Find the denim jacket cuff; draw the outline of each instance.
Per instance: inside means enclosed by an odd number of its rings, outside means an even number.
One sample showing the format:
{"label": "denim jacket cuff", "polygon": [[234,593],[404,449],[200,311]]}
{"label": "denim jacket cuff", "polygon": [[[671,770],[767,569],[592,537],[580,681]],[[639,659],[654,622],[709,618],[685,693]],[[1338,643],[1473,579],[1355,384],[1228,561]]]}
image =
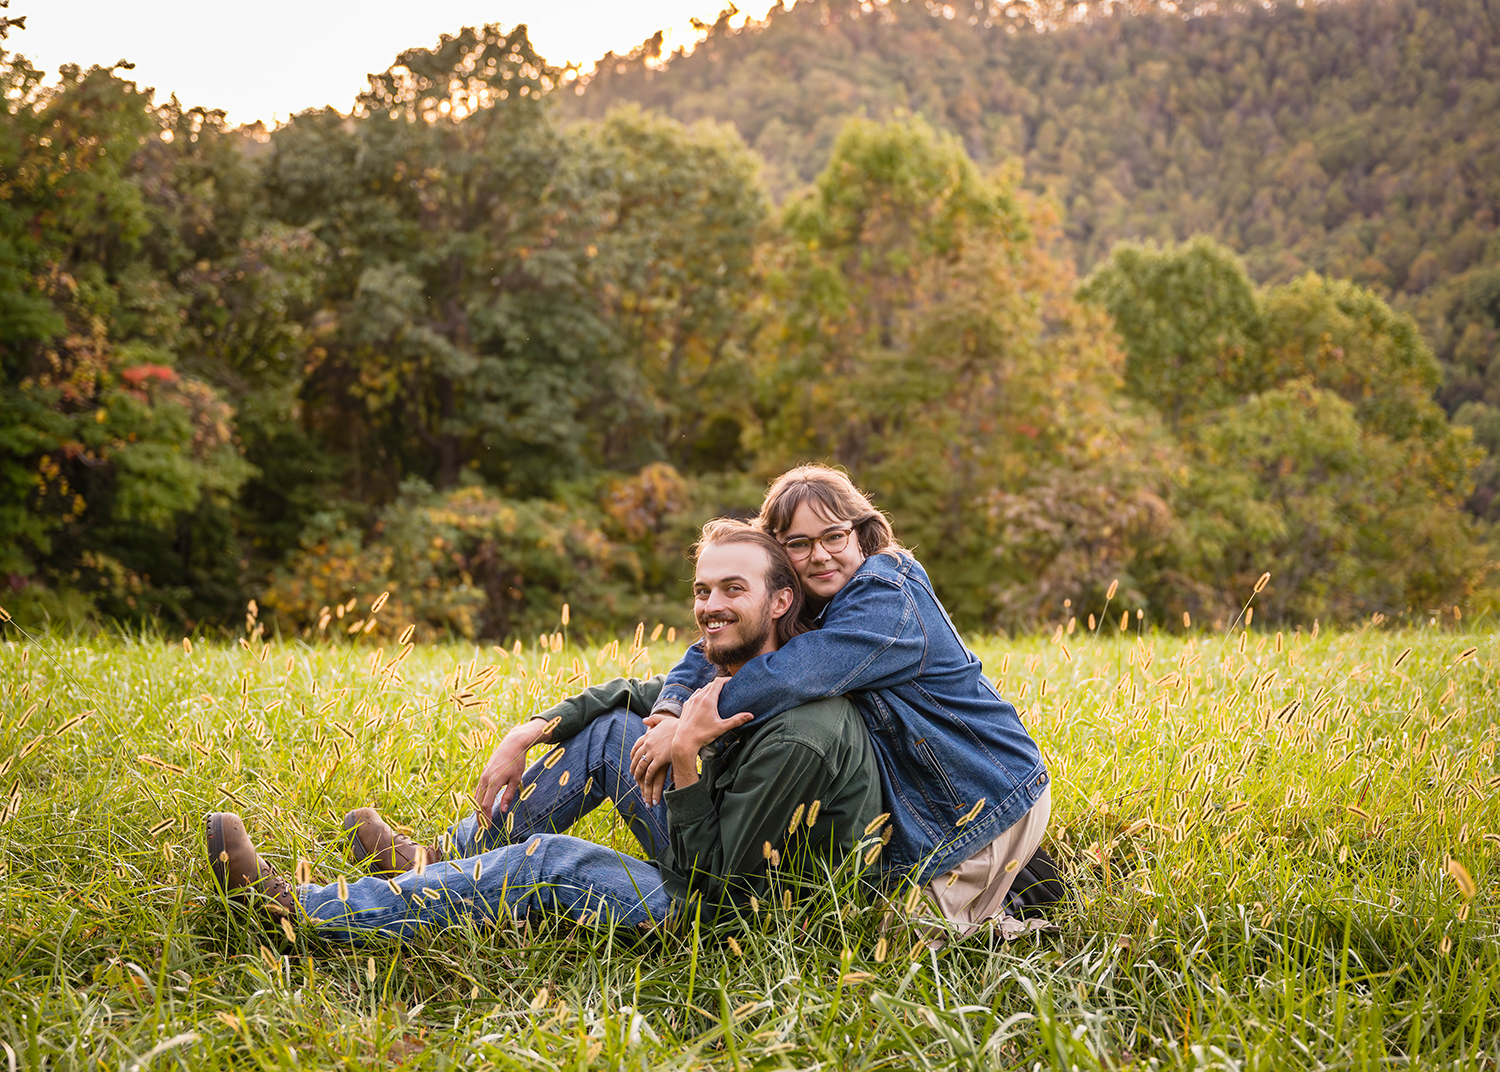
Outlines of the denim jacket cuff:
{"label": "denim jacket cuff", "polygon": [[680,711],[682,704],[692,695],[694,690],[682,684],[667,681],[658,696],[657,705],[659,707],[668,702],[675,703]]}
{"label": "denim jacket cuff", "polygon": [[686,787],[670,789],[665,792],[664,799],[667,809],[669,823],[679,829],[713,816],[715,811],[706,780],[700,777],[698,781]]}
{"label": "denim jacket cuff", "polygon": [[651,714],[664,714],[680,718],[683,708],[683,701],[667,698],[659,698],[652,710]]}

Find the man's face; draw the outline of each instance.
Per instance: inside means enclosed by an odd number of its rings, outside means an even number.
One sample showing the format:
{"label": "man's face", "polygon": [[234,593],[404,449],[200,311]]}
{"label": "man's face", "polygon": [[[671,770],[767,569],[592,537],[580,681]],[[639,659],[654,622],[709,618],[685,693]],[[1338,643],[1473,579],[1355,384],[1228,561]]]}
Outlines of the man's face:
{"label": "man's face", "polygon": [[788,589],[768,591],[765,578],[769,563],[765,550],[751,543],[724,542],[707,544],[699,554],[694,585],[694,615],[702,632],[705,657],[718,667],[733,672],[751,658],[775,648],[774,626],[776,619],[787,611],[793,597]]}

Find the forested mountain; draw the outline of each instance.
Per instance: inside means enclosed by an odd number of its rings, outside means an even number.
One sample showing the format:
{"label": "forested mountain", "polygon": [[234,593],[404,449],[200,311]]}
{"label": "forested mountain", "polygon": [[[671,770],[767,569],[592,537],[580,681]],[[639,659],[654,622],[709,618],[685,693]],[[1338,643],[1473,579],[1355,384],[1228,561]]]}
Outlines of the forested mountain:
{"label": "forested mountain", "polygon": [[[1485,436],[1500,434],[1495,304],[1489,112],[1417,157],[1403,156],[1431,90],[1417,37],[1439,38],[1421,9],[1349,5],[1306,12],[1180,19],[1146,11],[1041,32],[1003,13],[800,5],[736,36],[722,20],[700,50],[657,72],[643,55],[610,63],[581,93],[530,46],[524,27],[467,29],[396,57],[348,114],[310,110],[276,129],[226,127],[221,111],[156,101],[120,68],[63,68],[55,82],[9,51],[0,54],[0,600],[18,618],[163,619],[190,629],[234,624],[254,596],[248,627],[351,634],[383,627],[365,616],[343,621],[356,596],[391,592],[385,620],[463,636],[512,637],[556,629],[564,603],[581,632],[650,620],[686,625],[682,551],[708,516],[753,511],[767,476],[806,459],[842,463],[891,515],[964,628],[1025,628],[1104,603],[1174,627],[1230,621],[1259,575],[1273,573],[1256,619],[1287,624],[1494,609],[1494,530],[1485,508],[1495,469],[1438,401]],[[1391,80],[1340,106],[1389,142],[1373,153],[1356,136],[1331,156],[1318,126],[1288,150],[1279,109],[1322,118],[1321,83],[1282,54],[1339,39],[1347,18],[1352,51],[1388,24]],[[1456,107],[1482,91],[1489,54],[1477,23],[1453,45],[1480,73],[1454,81]],[[718,100],[739,125],[686,123],[625,101],[633,85],[647,103],[696,118]],[[1448,377],[1407,309],[1443,312]],[[1275,179],[1296,158],[1329,179],[1322,195]],[[1428,244],[1443,271],[1416,285]],[[1364,260],[1321,261],[1355,241]],[[1421,130],[1449,130],[1452,106]]]}
{"label": "forested mountain", "polygon": [[[692,54],[662,57],[658,40],[603,62],[564,97],[565,114],[597,117],[626,100],[686,121],[729,121],[764,160],[767,184],[783,198],[812,180],[823,168],[846,117],[917,114],[955,133],[981,166],[1021,168],[1021,187],[1051,196],[1060,209],[1067,249],[1081,273],[1089,271],[1123,238],[1173,242],[1206,233],[1241,255],[1256,283],[1283,283],[1308,270],[1361,283],[1416,318],[1445,368],[1440,399],[1494,451],[1500,444],[1500,131],[1500,4],[1493,0],[1344,0],[1261,6],[1184,16],[1180,5],[1118,5],[1082,19],[1084,8],[976,2],[805,0],[736,31],[722,17]],[[1490,463],[1471,506],[1484,516],[1500,517],[1500,472]]]}

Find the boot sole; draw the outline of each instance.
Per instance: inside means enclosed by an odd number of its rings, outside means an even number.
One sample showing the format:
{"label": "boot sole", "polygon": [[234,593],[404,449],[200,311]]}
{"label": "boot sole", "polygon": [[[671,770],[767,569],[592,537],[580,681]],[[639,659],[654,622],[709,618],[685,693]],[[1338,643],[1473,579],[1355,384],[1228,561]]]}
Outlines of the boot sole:
{"label": "boot sole", "polygon": [[205,819],[205,840],[211,868],[220,889],[228,893],[228,876],[227,867],[221,857],[225,850],[225,846],[222,825],[223,813],[210,813]]}

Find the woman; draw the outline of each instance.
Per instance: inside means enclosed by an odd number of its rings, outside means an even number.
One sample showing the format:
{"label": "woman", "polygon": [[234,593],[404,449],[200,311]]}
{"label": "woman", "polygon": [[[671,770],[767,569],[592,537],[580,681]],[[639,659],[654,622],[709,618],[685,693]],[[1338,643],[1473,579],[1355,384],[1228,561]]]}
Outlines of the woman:
{"label": "woman", "polygon": [[860,711],[873,739],[890,826],[882,864],[924,883],[945,917],[968,934],[986,920],[1003,916],[1012,884],[1037,851],[1050,811],[1050,781],[1039,751],[1011,704],[1001,698],[983,674],[979,659],[967,650],[917,560],[896,542],[889,522],[841,471],[815,464],[789,470],[770,486],[759,521],[789,551],[816,628],[789,641],[780,651],[749,661],[732,679],[718,679],[696,644],[670,674],[652,713],[659,724],[637,744],[632,766],[648,797],[661,793],[663,745],[684,702],[700,687],[716,692],[720,716],[750,711],[760,719],[817,699],[846,694]]}

